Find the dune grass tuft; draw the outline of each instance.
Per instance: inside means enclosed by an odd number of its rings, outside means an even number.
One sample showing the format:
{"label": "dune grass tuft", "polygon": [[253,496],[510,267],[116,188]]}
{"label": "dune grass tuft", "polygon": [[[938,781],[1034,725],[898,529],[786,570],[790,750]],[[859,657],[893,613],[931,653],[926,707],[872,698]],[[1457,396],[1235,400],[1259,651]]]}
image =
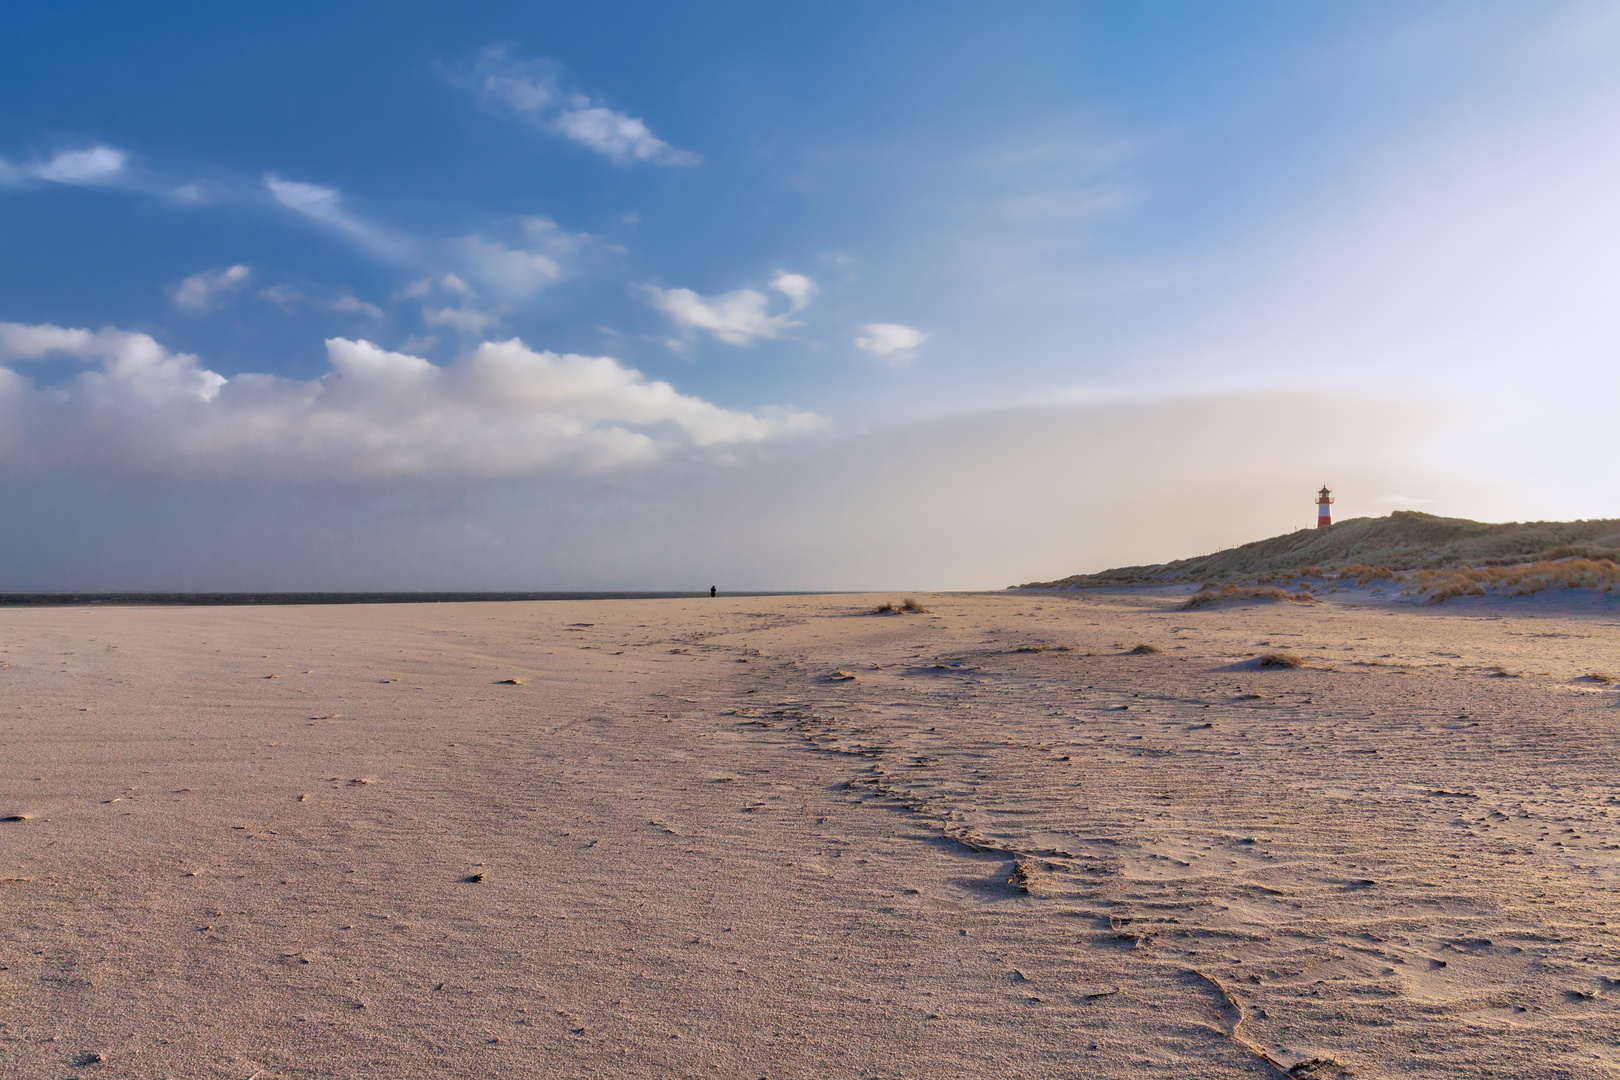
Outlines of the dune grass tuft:
{"label": "dune grass tuft", "polygon": [[1142,643],[1129,650],[1129,655],[1157,655],[1162,651],[1150,644]]}
{"label": "dune grass tuft", "polygon": [[1257,661],[1258,666],[1267,667],[1299,668],[1305,666],[1305,660],[1293,654],[1284,652],[1270,652],[1260,656]]}
{"label": "dune grass tuft", "polygon": [[932,612],[913,598],[906,598],[901,605],[903,611],[918,614],[929,614]]}
{"label": "dune grass tuft", "polygon": [[875,609],[875,613],[882,614],[888,614],[893,613],[897,610],[895,606],[892,602],[886,601]]}
{"label": "dune grass tuft", "polygon": [[1217,587],[1205,586],[1181,605],[1179,610],[1194,610],[1209,605],[1232,601],[1249,601],[1272,602],[1288,601],[1304,603],[1312,603],[1312,597],[1299,593],[1290,593],[1272,586],[1244,586],[1227,584]]}
{"label": "dune grass tuft", "polygon": [[1620,586],[1620,565],[1608,558],[1565,558],[1497,567],[1465,568],[1458,570],[1419,570],[1413,576],[1413,591],[1435,604],[1459,596],[1485,596],[1492,592],[1507,596],[1526,596],[1554,588],[1583,588],[1609,592]]}
{"label": "dune grass tuft", "polygon": [[1387,581],[1395,579],[1396,573],[1387,567],[1377,567],[1358,564],[1353,564],[1340,570],[1338,574],[1339,580],[1344,581],[1354,580],[1358,586],[1364,586],[1370,581]]}

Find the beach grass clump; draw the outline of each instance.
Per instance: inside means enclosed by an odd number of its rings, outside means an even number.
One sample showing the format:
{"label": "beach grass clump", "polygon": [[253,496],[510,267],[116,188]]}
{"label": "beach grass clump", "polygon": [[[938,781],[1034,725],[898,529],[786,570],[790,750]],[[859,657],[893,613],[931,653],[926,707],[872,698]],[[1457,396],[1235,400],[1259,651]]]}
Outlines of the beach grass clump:
{"label": "beach grass clump", "polygon": [[1339,580],[1344,581],[1354,580],[1358,586],[1364,586],[1370,581],[1393,581],[1397,574],[1388,567],[1354,564],[1341,569],[1338,574]]}
{"label": "beach grass clump", "polygon": [[901,605],[902,610],[909,613],[920,614],[931,614],[931,611],[925,607],[914,598],[906,598]]}
{"label": "beach grass clump", "polygon": [[1419,570],[1414,576],[1414,591],[1434,604],[1459,596],[1483,596],[1493,592],[1508,596],[1528,596],[1551,589],[1590,589],[1609,592],[1620,586],[1620,564],[1608,558],[1566,558],[1495,567],[1465,568],[1458,570]]}
{"label": "beach grass clump", "polygon": [[1305,666],[1305,661],[1296,655],[1285,652],[1269,652],[1257,657],[1257,666],[1264,667],[1297,668]]}
{"label": "beach grass clump", "polygon": [[1225,584],[1217,587],[1207,585],[1179,606],[1180,611],[1194,610],[1214,604],[1235,601],[1279,602],[1286,601],[1305,603],[1313,602],[1313,598],[1304,593],[1289,593],[1273,586],[1257,585],[1250,586]]}
{"label": "beach grass clump", "polygon": [[895,612],[896,608],[892,601],[886,601],[875,609],[875,613],[880,614],[890,614]]}
{"label": "beach grass clump", "polygon": [[1137,645],[1129,650],[1129,655],[1155,655],[1160,654],[1161,650],[1151,644],[1143,643]]}

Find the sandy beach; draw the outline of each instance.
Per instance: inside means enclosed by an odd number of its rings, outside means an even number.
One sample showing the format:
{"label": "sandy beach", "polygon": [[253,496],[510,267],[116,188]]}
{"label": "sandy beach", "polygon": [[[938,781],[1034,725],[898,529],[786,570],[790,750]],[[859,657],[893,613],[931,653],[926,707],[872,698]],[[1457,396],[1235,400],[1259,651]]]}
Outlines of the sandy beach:
{"label": "sandy beach", "polygon": [[[871,614],[885,596],[248,608],[0,609],[0,1072],[9,1077],[831,1077],[1610,1077],[1620,1074],[1620,681],[1620,624],[1612,611],[1500,605],[1269,604],[1180,610],[1168,592],[919,595],[928,613]],[[1303,667],[1256,666],[1271,651],[1303,659]]]}

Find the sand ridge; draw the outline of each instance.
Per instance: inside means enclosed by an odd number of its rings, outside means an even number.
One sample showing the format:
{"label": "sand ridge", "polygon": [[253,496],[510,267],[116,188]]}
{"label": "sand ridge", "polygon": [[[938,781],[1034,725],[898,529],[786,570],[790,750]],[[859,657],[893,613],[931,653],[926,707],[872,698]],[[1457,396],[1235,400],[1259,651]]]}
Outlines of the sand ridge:
{"label": "sand ridge", "polygon": [[[8,1075],[241,1076],[993,1076],[1022,1075],[1611,1076],[1615,1068],[1620,792],[1613,778],[1620,693],[1590,675],[1620,668],[1620,628],[1602,619],[1480,611],[1465,615],[1335,604],[1219,607],[1186,613],[1153,594],[925,596],[928,613],[871,614],[881,596],[328,608],[7,611],[0,614],[0,815],[0,885],[0,1061]],[[1256,668],[1254,657],[1282,649],[1307,661],[1301,668]]]}

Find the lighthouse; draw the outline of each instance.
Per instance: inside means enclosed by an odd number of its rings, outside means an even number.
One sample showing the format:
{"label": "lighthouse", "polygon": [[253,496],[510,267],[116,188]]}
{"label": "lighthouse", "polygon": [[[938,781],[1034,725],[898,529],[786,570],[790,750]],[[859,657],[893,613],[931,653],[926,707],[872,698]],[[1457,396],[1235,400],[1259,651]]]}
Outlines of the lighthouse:
{"label": "lighthouse", "polygon": [[1318,507],[1317,527],[1322,528],[1331,525],[1331,505],[1334,501],[1328,488],[1325,484],[1320,490],[1317,501]]}

